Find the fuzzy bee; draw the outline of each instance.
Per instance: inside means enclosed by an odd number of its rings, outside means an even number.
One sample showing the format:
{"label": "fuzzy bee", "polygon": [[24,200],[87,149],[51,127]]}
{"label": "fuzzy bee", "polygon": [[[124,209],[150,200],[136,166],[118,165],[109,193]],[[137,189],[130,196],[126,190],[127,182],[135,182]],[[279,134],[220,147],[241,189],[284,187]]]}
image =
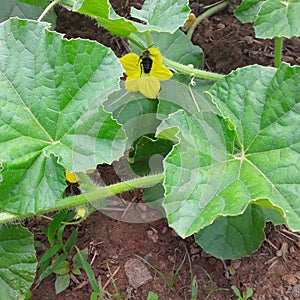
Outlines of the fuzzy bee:
{"label": "fuzzy bee", "polygon": [[172,73],[163,63],[163,59],[159,49],[150,47],[143,50],[140,55],[133,53],[129,53],[120,58],[120,61],[126,72],[124,73],[127,75],[125,85],[125,89],[130,92],[140,92],[144,96],[150,99],[156,99],[159,92],[161,88],[160,81],[168,80],[172,77]]}
{"label": "fuzzy bee", "polygon": [[149,74],[151,70],[153,62],[153,61],[151,57],[151,53],[150,53],[149,49],[144,49],[146,50],[143,50],[139,58],[140,63],[141,73],[144,72],[145,74]]}

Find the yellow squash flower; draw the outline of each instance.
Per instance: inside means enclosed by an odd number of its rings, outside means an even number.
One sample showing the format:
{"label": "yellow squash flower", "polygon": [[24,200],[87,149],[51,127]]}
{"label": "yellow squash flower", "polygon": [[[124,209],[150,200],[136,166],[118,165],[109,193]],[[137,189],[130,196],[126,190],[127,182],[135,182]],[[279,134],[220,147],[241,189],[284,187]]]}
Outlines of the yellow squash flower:
{"label": "yellow squash flower", "polygon": [[190,29],[195,22],[196,21],[196,17],[194,13],[190,13],[182,28],[183,31],[186,32]]}
{"label": "yellow squash flower", "polygon": [[76,183],[77,181],[75,174],[67,170],[66,169],[65,174],[66,180],[71,183]]}
{"label": "yellow squash flower", "polygon": [[125,89],[131,92],[136,92],[138,91],[147,98],[154,99],[156,98],[160,89],[160,80],[169,80],[172,76],[172,72],[163,64],[163,60],[160,51],[156,48],[149,48],[144,50],[140,56],[134,53],[130,53],[123,56],[120,61],[124,69],[127,76],[125,84]]}

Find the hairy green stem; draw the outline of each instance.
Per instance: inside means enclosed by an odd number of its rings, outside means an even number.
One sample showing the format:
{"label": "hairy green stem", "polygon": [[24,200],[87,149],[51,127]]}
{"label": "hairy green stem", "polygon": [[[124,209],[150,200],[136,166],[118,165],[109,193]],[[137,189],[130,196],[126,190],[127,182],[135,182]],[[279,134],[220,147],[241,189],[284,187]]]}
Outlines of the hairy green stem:
{"label": "hairy green stem", "polygon": [[229,1],[224,1],[226,2],[222,2],[212,7],[202,14],[198,16],[193,24],[187,33],[187,37],[191,40],[193,34],[198,24],[208,17],[225,8],[229,3]]}
{"label": "hairy green stem", "polygon": [[148,32],[150,31],[146,31],[145,34],[148,47],[152,47],[154,45],[152,37],[150,33]]}
{"label": "hairy green stem", "polygon": [[282,58],[283,39],[282,37],[276,37],[275,44],[275,52],[274,65],[277,69],[280,66]]}
{"label": "hairy green stem", "polygon": [[189,75],[198,78],[216,81],[224,77],[225,75],[214,73],[189,67],[189,66],[184,65],[173,61],[165,57],[163,57],[163,60],[165,64],[169,67],[174,69],[183,74]]}
{"label": "hairy green stem", "polygon": [[54,0],[54,1],[50,3],[42,13],[38,19],[37,20],[38,22],[42,20],[45,15],[49,12],[49,10],[53,8],[60,0]]}
{"label": "hairy green stem", "polygon": [[143,50],[148,47],[144,44],[144,43],[145,42],[136,35],[134,33],[130,33],[126,38],[138,47]]}
{"label": "hairy green stem", "polygon": [[86,193],[74,196],[59,199],[53,207],[39,211],[33,214],[31,213],[21,215],[17,215],[9,213],[3,212],[0,213],[0,224],[17,220],[23,219],[37,215],[42,215],[50,212],[74,207],[92,203],[106,198],[110,196],[137,188],[143,188],[152,186],[162,182],[164,176],[163,172],[159,174],[151,175],[137,178],[103,187],[100,187],[96,189]]}

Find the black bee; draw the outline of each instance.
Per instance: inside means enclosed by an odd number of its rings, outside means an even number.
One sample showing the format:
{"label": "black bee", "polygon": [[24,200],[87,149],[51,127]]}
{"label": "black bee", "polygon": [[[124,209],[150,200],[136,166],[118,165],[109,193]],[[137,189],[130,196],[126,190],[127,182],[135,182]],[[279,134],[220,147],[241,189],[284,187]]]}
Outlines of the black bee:
{"label": "black bee", "polygon": [[141,73],[144,69],[144,71],[145,74],[149,74],[151,70],[153,62],[150,51],[148,49],[144,49],[146,50],[143,50],[140,56],[141,63],[140,61]]}

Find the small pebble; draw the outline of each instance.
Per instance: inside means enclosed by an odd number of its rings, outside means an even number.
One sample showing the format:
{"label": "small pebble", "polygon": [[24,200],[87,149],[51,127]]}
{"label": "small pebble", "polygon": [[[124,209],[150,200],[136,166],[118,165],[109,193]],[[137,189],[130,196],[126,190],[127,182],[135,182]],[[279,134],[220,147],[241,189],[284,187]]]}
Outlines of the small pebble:
{"label": "small pebble", "polygon": [[223,23],[219,23],[217,26],[218,29],[220,30],[225,28],[226,27]]}
{"label": "small pebble", "polygon": [[288,284],[292,285],[296,285],[298,281],[296,277],[294,275],[290,274],[285,274],[287,275],[282,276],[282,280]]}
{"label": "small pebble", "polygon": [[128,278],[130,286],[131,286],[135,289],[151,281],[153,278],[146,266],[138,259],[137,258],[133,258],[128,260],[125,264],[125,272]]}

